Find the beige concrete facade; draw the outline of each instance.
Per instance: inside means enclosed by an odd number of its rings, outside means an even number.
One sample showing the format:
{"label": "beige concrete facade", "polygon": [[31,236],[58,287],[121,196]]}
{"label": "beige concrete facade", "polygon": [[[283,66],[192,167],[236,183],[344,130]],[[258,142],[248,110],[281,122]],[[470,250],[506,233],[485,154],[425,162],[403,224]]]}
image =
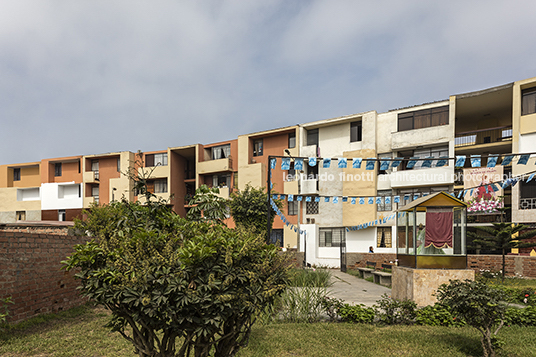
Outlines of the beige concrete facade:
{"label": "beige concrete facade", "polygon": [[460,270],[450,269],[416,269],[394,266],[392,270],[392,291],[391,295],[393,299],[403,300],[408,299],[413,301],[420,307],[434,304],[437,300],[435,294],[440,285],[449,283],[449,280],[474,280],[475,272],[469,269]]}

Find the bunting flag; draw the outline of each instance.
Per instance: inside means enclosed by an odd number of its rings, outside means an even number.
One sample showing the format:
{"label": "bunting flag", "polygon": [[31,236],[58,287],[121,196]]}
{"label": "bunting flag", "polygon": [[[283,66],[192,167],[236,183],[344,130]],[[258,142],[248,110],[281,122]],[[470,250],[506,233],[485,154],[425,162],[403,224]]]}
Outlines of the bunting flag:
{"label": "bunting flag", "polygon": [[490,185],[493,191],[496,192],[500,189],[493,183]]}
{"label": "bunting flag", "polygon": [[324,202],[329,202],[330,201],[330,197],[325,197],[324,200]]}
{"label": "bunting flag", "polygon": [[303,169],[303,159],[301,158],[296,158],[294,162],[294,169],[300,171],[304,170]]}
{"label": "bunting flag", "polygon": [[511,180],[511,184],[513,188],[517,183],[518,181],[518,179],[514,178],[512,179]]}
{"label": "bunting flag", "polygon": [[308,165],[311,167],[313,167],[317,165],[317,158],[315,157],[310,157],[308,160]]}
{"label": "bunting flag", "polygon": [[339,199],[339,197],[338,196],[334,196],[333,199],[333,203],[336,204],[338,203]]}
{"label": "bunting flag", "polygon": [[521,155],[517,163],[519,165],[526,165],[530,157],[530,154],[524,154],[526,155]]}
{"label": "bunting flag", "polygon": [[380,163],[380,170],[388,170],[390,163],[390,161],[383,161],[383,159]]}
{"label": "bunting flag", "polygon": [[374,198],[373,197],[369,197],[368,200],[368,204],[373,204],[374,202]]}
{"label": "bunting flag", "polygon": [[464,167],[466,158],[465,154],[460,156],[456,156],[455,168],[456,167]]}
{"label": "bunting flag", "polygon": [[357,198],[353,197],[351,199],[351,204],[356,204],[356,199]]}
{"label": "bunting flag", "polygon": [[487,195],[489,193],[488,186],[489,185],[485,185],[485,190]]}
{"label": "bunting flag", "polygon": [[343,196],[342,198],[342,202],[344,203],[348,202],[348,197],[347,196]]}
{"label": "bunting flag", "polygon": [[424,161],[421,167],[426,168],[430,168],[431,166],[433,157],[427,157]]}
{"label": "bunting flag", "polygon": [[278,195],[277,194],[273,194],[272,197],[273,200],[278,199]]}
{"label": "bunting flag", "polygon": [[385,204],[387,205],[391,204],[391,196],[386,196],[385,199]]}
{"label": "bunting flag", "polygon": [[366,169],[367,170],[374,170],[375,166],[376,159],[374,158],[367,158]]}
{"label": "bunting flag", "polygon": [[315,197],[315,202],[320,202],[320,197],[318,196]]}
{"label": "bunting flag", "polygon": [[361,168],[362,158],[353,158],[353,160],[352,167],[355,168],[359,169]]}
{"label": "bunting flag", "polygon": [[295,198],[297,198],[297,201],[302,201],[302,197],[303,196],[299,195]]}
{"label": "bunting flag", "polygon": [[395,196],[394,199],[394,203],[400,203],[400,196]]}
{"label": "bunting flag", "polygon": [[509,165],[514,157],[514,155],[508,155],[504,157],[501,164],[503,166]]}
{"label": "bunting flag", "polygon": [[406,166],[407,169],[413,169],[413,168],[417,161],[418,158],[419,160],[419,157],[411,157]]}
{"label": "bunting flag", "polygon": [[311,196],[307,196],[305,200],[307,202],[311,202],[311,198],[312,200]]}
{"label": "bunting flag", "polygon": [[376,204],[381,204],[382,202],[382,201],[381,197],[376,197]]}
{"label": "bunting flag", "polygon": [[442,167],[446,165],[448,160],[448,156],[441,156],[437,162],[436,165],[436,167]]}
{"label": "bunting flag", "polygon": [[509,182],[511,180],[507,179],[509,180],[505,180],[502,185],[502,189],[505,189],[507,186],[508,188]]}
{"label": "bunting flag", "polygon": [[414,194],[413,199],[413,200],[417,200],[419,197],[419,195],[418,194]]}
{"label": "bunting flag", "polygon": [[498,158],[498,155],[496,154],[490,154],[488,157],[487,163],[487,167],[490,168],[492,168],[496,166]]}
{"label": "bunting flag", "polygon": [[275,158],[271,158],[270,163],[270,167],[271,169],[275,169],[277,164],[277,159]]}
{"label": "bunting flag", "polygon": [[282,170],[289,170],[290,168],[290,158],[282,158],[281,169]]}
{"label": "bunting flag", "polygon": [[463,196],[464,190],[461,190],[459,193],[457,198],[459,199],[460,198]]}
{"label": "bunting flag", "polygon": [[397,168],[400,164],[403,159],[402,157],[396,157],[394,161],[392,161],[391,166],[391,168]]}
{"label": "bunting flag", "polygon": [[331,158],[324,158],[323,161],[323,168],[330,168],[331,162]]}
{"label": "bunting flag", "polygon": [[360,197],[359,200],[359,204],[362,205],[365,203],[365,198],[364,197]]}
{"label": "bunting flag", "polygon": [[345,158],[338,158],[338,168],[347,168],[347,159]]}
{"label": "bunting flag", "polygon": [[527,183],[531,181],[535,175],[535,173],[532,173],[529,177],[527,181],[526,180]]}
{"label": "bunting flag", "polygon": [[481,156],[479,155],[471,155],[471,167],[476,168],[482,167],[481,166]]}

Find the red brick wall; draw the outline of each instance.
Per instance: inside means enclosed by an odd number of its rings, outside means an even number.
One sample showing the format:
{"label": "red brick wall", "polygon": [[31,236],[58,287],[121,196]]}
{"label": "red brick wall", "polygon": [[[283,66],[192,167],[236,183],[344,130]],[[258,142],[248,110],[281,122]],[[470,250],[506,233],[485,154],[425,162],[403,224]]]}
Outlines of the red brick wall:
{"label": "red brick wall", "polygon": [[18,322],[42,313],[56,312],[79,305],[84,302],[76,289],[78,285],[74,279],[72,272],[68,273],[61,269],[60,262],[73,252],[73,245],[85,242],[88,238],[72,236],[48,234],[37,234],[18,232],[10,232],[0,231],[0,297],[11,296],[14,304],[9,306],[10,314],[9,322]]}

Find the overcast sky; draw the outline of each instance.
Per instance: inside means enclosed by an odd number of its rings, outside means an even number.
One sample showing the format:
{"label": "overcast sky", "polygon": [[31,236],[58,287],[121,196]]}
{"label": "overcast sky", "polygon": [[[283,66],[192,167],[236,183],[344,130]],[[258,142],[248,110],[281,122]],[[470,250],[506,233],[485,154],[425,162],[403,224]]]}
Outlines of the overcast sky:
{"label": "overcast sky", "polygon": [[373,110],[384,112],[391,109],[446,99],[450,95],[488,88],[536,76],[536,21],[536,0],[518,1],[342,0],[308,1],[287,0],[185,1],[96,1],[0,0],[0,115],[1,121],[0,164],[22,163],[49,158],[120,151],[148,151],[198,143],[206,144],[235,138],[242,134]]}

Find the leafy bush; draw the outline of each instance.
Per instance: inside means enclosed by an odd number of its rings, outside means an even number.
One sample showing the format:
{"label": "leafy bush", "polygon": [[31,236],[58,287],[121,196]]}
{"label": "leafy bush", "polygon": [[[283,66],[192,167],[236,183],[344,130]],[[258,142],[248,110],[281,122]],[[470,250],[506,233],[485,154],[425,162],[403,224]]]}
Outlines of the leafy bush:
{"label": "leafy bush", "polygon": [[322,307],[326,313],[329,317],[331,321],[334,321],[338,319],[338,311],[343,307],[344,303],[343,299],[334,298],[327,296],[325,296],[322,300]]}
{"label": "leafy bush", "polygon": [[433,304],[435,305],[429,305],[417,310],[415,322],[419,325],[440,326],[462,326],[466,323],[461,319],[455,317],[452,314],[449,307],[438,303]]}
{"label": "leafy bush", "polygon": [[366,307],[362,304],[358,305],[353,305],[345,304],[338,309],[338,313],[344,322],[362,323],[373,323],[375,319],[376,314],[374,308],[370,307]]}
{"label": "leafy bush", "polygon": [[[249,231],[232,229],[203,222],[192,222],[176,216],[165,205],[150,202],[143,206],[137,203],[121,202],[110,206],[94,207],[88,214],[88,220],[77,225],[90,228],[96,238],[86,244],[76,246],[74,254],[63,263],[68,270],[75,269],[80,280],[82,294],[111,311],[112,317],[109,327],[131,342],[139,356],[231,356],[247,344],[252,326],[260,311],[271,305],[286,288],[288,264],[275,246],[265,244],[263,238]],[[97,216],[103,226],[94,225]],[[176,351],[176,343],[179,339],[181,344]]]}
{"label": "leafy bush", "polygon": [[439,287],[437,294],[438,301],[451,309],[453,315],[457,318],[461,318],[469,325],[477,329],[482,334],[481,343],[483,348],[484,356],[495,356],[495,348],[500,347],[500,342],[497,337],[497,334],[504,323],[504,317],[507,306],[503,302],[507,296],[502,290],[490,286],[480,281],[473,281],[467,280],[463,281],[453,280],[448,285],[444,284]]}
{"label": "leafy bush", "polygon": [[522,309],[514,308],[508,308],[505,313],[505,323],[509,325],[532,326],[536,326],[536,306],[527,307]]}
{"label": "leafy bush", "polygon": [[378,305],[375,305],[375,309],[379,322],[390,325],[401,324],[407,325],[415,323],[417,304],[411,300],[400,300],[394,299],[385,294],[384,293],[381,300],[378,301]]}
{"label": "leafy bush", "polygon": [[5,298],[0,298],[0,331],[2,328],[2,324],[3,326],[6,322],[9,315],[8,304],[13,304],[11,297],[7,297]]}

